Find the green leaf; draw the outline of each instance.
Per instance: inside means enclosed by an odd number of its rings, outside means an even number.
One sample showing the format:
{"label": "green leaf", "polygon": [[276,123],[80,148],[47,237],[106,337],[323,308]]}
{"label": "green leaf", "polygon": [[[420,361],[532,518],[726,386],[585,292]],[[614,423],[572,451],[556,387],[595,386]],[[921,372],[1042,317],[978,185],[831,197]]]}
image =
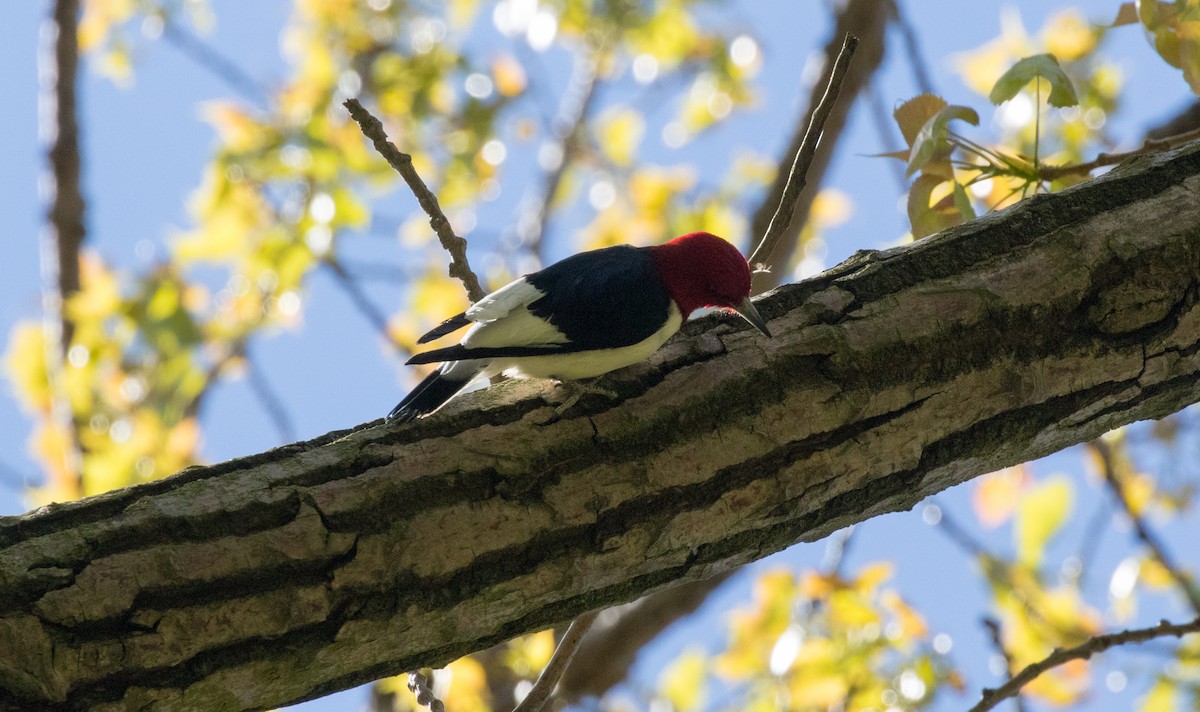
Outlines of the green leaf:
{"label": "green leaf", "polygon": [[973,125],[978,125],[979,119],[977,112],[967,106],[951,105],[939,110],[922,126],[913,143],[906,174],[911,175],[922,168],[938,153],[939,148],[948,148],[948,122],[953,119],[963,120]]}
{"label": "green leaf", "polygon": [[956,207],[962,216],[964,221],[969,221],[977,218],[972,204],[970,198],[961,184],[954,182],[953,187],[954,202]]}
{"label": "green leaf", "polygon": [[1078,104],[1078,99],[1072,82],[1063,70],[1054,56],[1050,54],[1041,54],[1021,59],[998,79],[989,95],[989,100],[994,104],[1000,104],[1013,98],[1031,81],[1039,77],[1046,80],[1050,85],[1049,104],[1058,107],[1074,106]]}
{"label": "green leaf", "polygon": [[1039,485],[1028,494],[1019,505],[1015,528],[1018,562],[1035,568],[1041,561],[1047,543],[1058,531],[1066,520],[1072,508],[1073,490],[1071,483],[1064,477],[1055,477]]}

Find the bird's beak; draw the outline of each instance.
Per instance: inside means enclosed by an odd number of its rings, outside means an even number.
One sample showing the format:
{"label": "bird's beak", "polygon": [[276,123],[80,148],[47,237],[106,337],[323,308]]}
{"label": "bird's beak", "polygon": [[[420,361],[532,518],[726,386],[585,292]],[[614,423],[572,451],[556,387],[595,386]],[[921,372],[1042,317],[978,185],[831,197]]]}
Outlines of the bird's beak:
{"label": "bird's beak", "polygon": [[752,303],[748,296],[738,306],[733,308],[737,312],[765,336],[770,337],[772,336],[764,320]]}

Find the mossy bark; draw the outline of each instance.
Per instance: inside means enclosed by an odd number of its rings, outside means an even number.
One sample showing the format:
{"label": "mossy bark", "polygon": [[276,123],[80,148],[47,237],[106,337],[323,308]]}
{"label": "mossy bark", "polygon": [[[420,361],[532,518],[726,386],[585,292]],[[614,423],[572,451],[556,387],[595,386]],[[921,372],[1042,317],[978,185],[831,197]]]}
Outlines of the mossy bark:
{"label": "mossy bark", "polygon": [[778,289],[758,303],[777,337],[767,341],[734,318],[709,317],[690,324],[653,359],[604,379],[621,397],[587,396],[561,419],[552,419],[553,386],[514,381],[457,399],[435,416],[403,428],[374,423],[234,461],[186,470],[168,479],[0,521],[0,709],[262,709],[316,696],[419,666],[438,665],[515,635],[565,621],[583,611],[624,602],[672,582],[705,577],[884,512],[907,509],[932,493],[1001,467],[1041,456],[1139,419],[1162,417],[1200,399],[1200,144],[1157,157],[1139,159],[1093,182],[1017,206],[904,248],[861,254],[816,279]]}

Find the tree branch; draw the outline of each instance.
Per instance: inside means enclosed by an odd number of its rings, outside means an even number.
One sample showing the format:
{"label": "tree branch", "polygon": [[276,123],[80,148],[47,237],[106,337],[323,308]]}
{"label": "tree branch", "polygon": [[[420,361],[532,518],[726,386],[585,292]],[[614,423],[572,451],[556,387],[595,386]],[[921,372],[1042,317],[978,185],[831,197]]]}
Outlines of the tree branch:
{"label": "tree branch", "polygon": [[1115,500],[1132,525],[1137,537],[1150,552],[1151,556],[1166,570],[1190,604],[1195,613],[1200,617],[1200,592],[1195,585],[1174,561],[1156,535],[1152,532],[1142,516],[1135,512],[1124,490],[1123,477],[1117,472],[1121,468],[1117,461],[1118,456],[1111,445],[1098,438],[1087,445],[1096,453],[1100,462],[1103,476]]}
{"label": "tree branch", "polygon": [[1200,631],[1200,617],[1188,623],[1173,625],[1164,620],[1152,628],[1133,629],[1115,633],[1097,636],[1078,646],[1068,649],[1056,649],[1045,659],[1031,664],[999,688],[985,690],[981,701],[971,708],[970,712],[985,712],[992,709],[1004,700],[1018,694],[1021,688],[1045,672],[1073,660],[1086,660],[1096,654],[1117,646],[1144,642],[1157,638],[1170,636],[1179,637]]}
{"label": "tree branch", "polygon": [[449,276],[459,279],[464,286],[471,302],[476,302],[486,294],[469,264],[466,253],[467,240],[456,235],[449,221],[442,211],[436,197],[425,184],[413,166],[411,156],[402,152],[389,141],[380,121],[372,115],[354,98],[345,100],[344,104],[351,116],[359,125],[364,135],[371,140],[375,149],[403,178],[430,219],[430,223],[442,246],[450,254]]}
{"label": "tree branch", "polygon": [[714,315],[691,322],[653,358],[604,377],[619,398],[587,397],[551,425],[546,383],[515,380],[455,399],[436,415],[399,428],[382,421],[76,502],[0,521],[0,709],[263,709],[314,697],[408,669],[441,665],[468,652],[684,581],[701,579],[884,512],[903,510],[945,487],[1094,438],[1124,423],[1165,416],[1200,398],[1200,143],[1137,161],[1061,193],[1036,198],[905,247],[860,254],[817,278],[782,287],[756,304],[778,335],[765,341],[733,317]]}
{"label": "tree branch", "polygon": [[[826,122],[821,141],[813,160],[806,172],[807,181],[816,187],[821,185],[856,97],[867,85],[882,61],[885,31],[891,14],[891,3],[875,0],[849,0],[838,14],[832,35],[824,50],[826,71],[813,88],[807,105],[806,116],[800,121],[787,149],[783,153],[775,179],[751,218],[751,235],[758,236],[766,233],[783,195],[789,173],[785,169],[799,151],[811,115],[815,111],[845,36],[849,33],[860,40],[855,61],[840,89],[841,98]],[[767,291],[782,281],[797,249],[802,247],[797,238],[806,221],[811,202],[818,191],[810,190],[801,194],[783,228],[787,240],[782,240],[781,249],[768,264],[774,271],[755,273],[752,290],[755,294]]]}
{"label": "tree branch", "polygon": [[85,203],[81,190],[81,163],[76,89],[79,56],[77,35],[79,8],[78,0],[54,0],[52,17],[46,22],[39,59],[42,70],[39,98],[40,133],[48,148],[50,204],[42,240],[41,261],[43,284],[44,333],[46,340],[46,363],[51,393],[51,417],[66,439],[63,456],[65,470],[75,477],[82,494],[82,457],[76,424],[66,392],[65,377],[66,359],[73,339],[74,325],[66,310],[67,302],[80,290],[80,252],[86,233],[84,220]]}
{"label": "tree branch", "polygon": [[514,710],[514,712],[540,712],[571,662],[583,639],[598,615],[598,611],[590,611],[579,616],[572,621],[567,631],[559,642],[551,659],[539,676],[533,688]]}
{"label": "tree branch", "polygon": [[811,165],[827,119],[831,114],[859,40],[851,34],[846,34],[832,67],[823,94],[810,116],[799,147],[795,154],[791,169],[787,172],[782,193],[772,218],[760,241],[747,260],[755,267],[764,267],[771,263],[771,256],[787,232],[787,228],[801,192],[806,184],[806,172]]}

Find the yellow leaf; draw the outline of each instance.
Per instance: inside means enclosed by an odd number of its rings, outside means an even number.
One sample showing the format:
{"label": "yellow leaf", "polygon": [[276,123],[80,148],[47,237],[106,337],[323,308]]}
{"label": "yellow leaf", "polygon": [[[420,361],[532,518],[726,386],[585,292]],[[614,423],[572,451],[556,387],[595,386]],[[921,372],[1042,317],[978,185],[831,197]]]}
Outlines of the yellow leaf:
{"label": "yellow leaf", "polygon": [[1018,562],[1035,569],[1040,564],[1046,544],[1062,525],[1071,511],[1073,496],[1072,484],[1064,477],[1058,476],[1050,479],[1039,485],[1026,495],[1019,506],[1014,531],[1016,539]]}
{"label": "yellow leaf", "polygon": [[1022,494],[1032,481],[1028,468],[1024,464],[991,473],[977,480],[971,495],[972,506],[981,524],[986,527],[993,528],[1007,521],[1015,510]]}
{"label": "yellow leaf", "polygon": [[663,671],[659,678],[659,694],[671,703],[673,709],[682,712],[695,708],[703,701],[707,671],[707,660],[703,653],[691,649],[683,654]]}
{"label": "yellow leaf", "polygon": [[926,93],[917,96],[899,105],[893,112],[893,116],[901,131],[907,145],[911,147],[922,127],[942,109],[948,105],[946,101],[937,95]]}
{"label": "yellow leaf", "polygon": [[1056,13],[1048,19],[1041,32],[1042,38],[1046,51],[1054,55],[1061,61],[1071,61],[1079,59],[1092,52],[1096,47],[1098,36],[1096,31],[1076,8],[1068,8]]}
{"label": "yellow leaf", "polygon": [[1140,561],[1139,572],[1139,578],[1149,588],[1157,590],[1163,590],[1176,586],[1175,580],[1167,569],[1155,559],[1149,557]]}
{"label": "yellow leaf", "polygon": [[608,157],[619,166],[629,166],[636,152],[644,131],[644,121],[640,112],[627,108],[609,112],[599,120],[598,139],[601,148]]}
{"label": "yellow leaf", "polygon": [[46,344],[43,330],[40,325],[28,322],[21,322],[14,327],[10,337],[8,349],[5,358],[5,370],[23,406],[32,410],[45,413],[49,412],[51,404],[51,395],[46,364]]}
{"label": "yellow leaf", "polygon": [[1175,683],[1165,678],[1159,678],[1149,692],[1138,701],[1138,712],[1174,712],[1181,708],[1178,688]]}
{"label": "yellow leaf", "polygon": [[555,645],[554,632],[552,628],[536,633],[519,637],[509,642],[505,657],[505,663],[517,674],[524,677],[536,677],[547,664],[554,651]]}
{"label": "yellow leaf", "polygon": [[498,56],[492,63],[492,72],[497,90],[502,96],[511,97],[521,94],[527,85],[527,76],[522,66],[511,54],[505,53]]}
{"label": "yellow leaf", "polygon": [[809,220],[817,229],[826,229],[838,226],[845,223],[851,216],[853,208],[852,200],[847,193],[833,188],[822,188],[814,198],[809,213]]}
{"label": "yellow leaf", "polygon": [[487,683],[486,671],[479,662],[470,657],[465,657],[452,662],[446,669],[450,678],[450,686],[443,699],[446,709],[456,712],[490,712],[490,693]]}
{"label": "yellow leaf", "polygon": [[839,708],[849,691],[849,684],[845,675],[827,672],[823,674],[802,674],[798,673],[791,676],[789,688],[797,708],[805,710],[822,710]]}
{"label": "yellow leaf", "polygon": [[843,630],[856,629],[871,624],[878,624],[881,618],[880,613],[870,606],[859,593],[847,590],[841,590],[832,592],[828,598],[829,608],[829,617],[831,624]]}
{"label": "yellow leaf", "polygon": [[853,584],[855,589],[865,594],[873,592],[878,586],[892,576],[895,567],[889,562],[876,562],[863,567]]}

